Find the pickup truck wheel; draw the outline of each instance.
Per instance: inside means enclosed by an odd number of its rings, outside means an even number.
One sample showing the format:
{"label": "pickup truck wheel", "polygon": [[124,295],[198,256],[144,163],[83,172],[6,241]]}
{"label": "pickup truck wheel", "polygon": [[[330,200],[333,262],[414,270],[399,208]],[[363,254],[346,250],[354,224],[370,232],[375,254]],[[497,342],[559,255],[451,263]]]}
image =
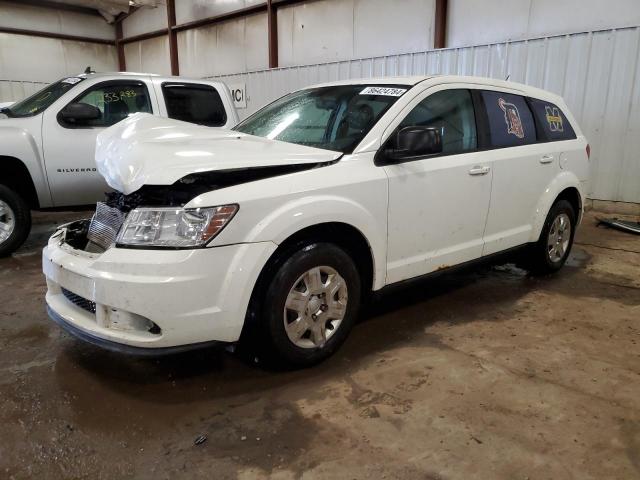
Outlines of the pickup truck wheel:
{"label": "pickup truck wheel", "polygon": [[327,243],[311,243],[296,251],[280,265],[270,282],[263,298],[261,327],[263,331],[262,338],[268,342],[267,349],[275,359],[294,367],[305,367],[318,363],[333,354],[345,340],[355,321],[359,308],[361,283],[358,271],[353,261],[347,253],[335,245]]}
{"label": "pickup truck wheel", "polygon": [[17,249],[24,241],[27,237],[29,233],[31,225],[31,220],[30,209],[24,200],[15,192],[4,185],[0,185],[0,257],[7,256]]}
{"label": "pickup truck wheel", "polygon": [[559,200],[553,205],[548,214],[539,239],[537,243],[533,245],[530,251],[528,261],[528,267],[532,274],[541,275],[557,272],[564,265],[570,253],[574,238],[576,222],[576,214],[571,204],[565,200]]}

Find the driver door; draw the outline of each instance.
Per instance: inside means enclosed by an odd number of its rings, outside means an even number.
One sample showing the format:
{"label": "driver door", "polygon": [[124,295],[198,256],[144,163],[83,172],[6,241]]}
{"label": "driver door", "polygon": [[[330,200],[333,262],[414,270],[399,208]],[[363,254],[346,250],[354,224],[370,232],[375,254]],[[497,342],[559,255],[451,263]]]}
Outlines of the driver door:
{"label": "driver door", "polygon": [[483,236],[490,200],[492,175],[490,153],[479,151],[474,104],[470,90],[462,87],[435,90],[430,88],[411,102],[398,120],[390,125],[392,132],[380,153],[384,159],[384,149],[393,148],[394,137],[400,129],[410,126],[424,126],[439,129],[442,141],[442,153],[405,160],[385,160],[383,165],[389,181],[387,279],[388,284],[415,277],[481,257],[483,248]]}
{"label": "driver door", "polygon": [[95,160],[95,145],[97,135],[106,128],[137,112],[145,112],[152,113],[152,104],[146,83],[138,80],[113,80],[95,84],[89,87],[69,103],[86,103],[97,107],[101,113],[101,117],[78,125],[73,125],[64,121],[59,114],[68,104],[45,111],[43,122],[43,147],[48,178],[54,205],[59,206],[90,204],[103,199],[106,191],[110,190],[103,178],[97,171]]}

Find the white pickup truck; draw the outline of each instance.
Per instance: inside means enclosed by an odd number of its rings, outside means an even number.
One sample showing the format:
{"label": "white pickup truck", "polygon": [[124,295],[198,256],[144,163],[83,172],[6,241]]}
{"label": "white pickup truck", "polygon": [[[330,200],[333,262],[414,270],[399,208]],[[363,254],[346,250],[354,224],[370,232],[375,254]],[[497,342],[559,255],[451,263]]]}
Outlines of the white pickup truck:
{"label": "white pickup truck", "polygon": [[138,111],[212,127],[233,127],[239,120],[227,87],[219,82],[130,73],[89,73],[65,78],[48,86],[23,101],[0,108],[0,256],[8,255],[22,244],[30,230],[32,209],[86,205],[101,199],[109,188],[97,171],[94,158],[96,137],[102,130]]}

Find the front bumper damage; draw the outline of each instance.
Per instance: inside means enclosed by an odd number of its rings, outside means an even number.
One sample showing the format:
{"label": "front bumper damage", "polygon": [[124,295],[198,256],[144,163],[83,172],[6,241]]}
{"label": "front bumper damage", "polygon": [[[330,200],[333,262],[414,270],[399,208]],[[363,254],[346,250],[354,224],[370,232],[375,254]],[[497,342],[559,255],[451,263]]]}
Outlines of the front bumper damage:
{"label": "front bumper damage", "polygon": [[56,231],[43,251],[43,269],[47,282],[46,302],[50,317],[73,335],[102,347],[126,353],[159,355],[203,347],[214,342],[233,342],[239,339],[251,293],[262,268],[278,245],[271,242],[263,242],[184,250],[156,250],[117,248],[112,247],[101,253],[93,253],[77,248],[82,243],[77,237],[80,226],[71,224]]}

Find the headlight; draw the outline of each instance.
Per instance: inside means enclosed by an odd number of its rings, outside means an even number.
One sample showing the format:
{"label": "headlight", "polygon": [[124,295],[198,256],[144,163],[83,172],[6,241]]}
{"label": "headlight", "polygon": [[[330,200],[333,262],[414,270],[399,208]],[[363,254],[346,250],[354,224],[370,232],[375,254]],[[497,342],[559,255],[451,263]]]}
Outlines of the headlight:
{"label": "headlight", "polygon": [[202,246],[219,233],[232,218],[238,210],[238,205],[226,205],[217,207],[188,209],[172,208],[138,208],[131,211],[128,215],[118,235],[116,243],[126,245],[156,247],[174,247],[185,248]]}

